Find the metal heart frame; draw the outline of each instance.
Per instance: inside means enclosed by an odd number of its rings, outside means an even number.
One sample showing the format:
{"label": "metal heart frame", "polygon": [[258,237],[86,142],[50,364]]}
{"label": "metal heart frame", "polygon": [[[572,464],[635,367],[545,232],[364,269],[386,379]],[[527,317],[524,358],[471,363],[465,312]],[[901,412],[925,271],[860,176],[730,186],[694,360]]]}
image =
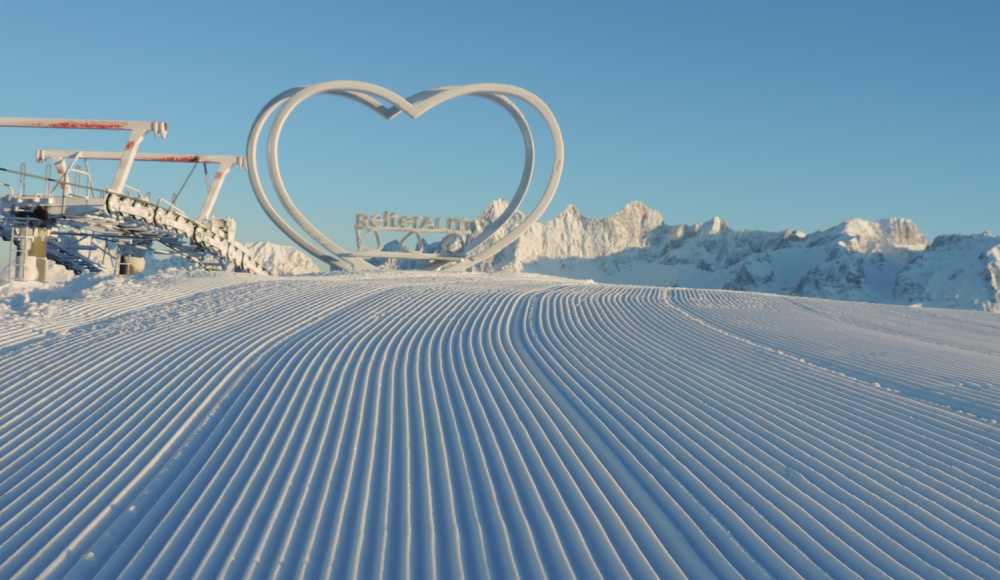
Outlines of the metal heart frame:
{"label": "metal heart frame", "polygon": [[[319,94],[337,96],[361,103],[390,121],[401,112],[415,119],[439,104],[461,96],[472,96],[489,100],[501,106],[514,118],[524,138],[525,158],[521,181],[507,209],[466,245],[462,255],[434,255],[428,268],[443,271],[463,271],[491,257],[512,243],[540,218],[553,198],[562,174],[564,155],[562,136],[556,119],[545,103],[535,95],[516,86],[493,83],[483,83],[430,89],[406,98],[377,85],[355,81],[332,81],[293,88],[280,94],[267,103],[255,120],[248,139],[246,156],[251,183],[258,201],[272,221],[287,235],[309,253],[338,269],[374,269],[371,264],[336,244],[319,231],[296,207],[284,186],[278,161],[278,146],[282,128],[290,113],[307,98]],[[553,168],[546,188],[538,204],[523,221],[502,237],[489,244],[483,244],[511,219],[523,200],[531,180],[534,164],[534,141],[526,119],[510,98],[516,98],[528,104],[543,117],[552,136],[554,148]],[[270,203],[262,187],[257,166],[257,147],[260,134],[266,121],[279,106],[281,107],[271,126],[267,147],[267,162],[272,184],[282,204],[295,221],[322,249],[308,241],[283,220]],[[408,259],[415,258],[412,252],[381,252],[389,256]]]}

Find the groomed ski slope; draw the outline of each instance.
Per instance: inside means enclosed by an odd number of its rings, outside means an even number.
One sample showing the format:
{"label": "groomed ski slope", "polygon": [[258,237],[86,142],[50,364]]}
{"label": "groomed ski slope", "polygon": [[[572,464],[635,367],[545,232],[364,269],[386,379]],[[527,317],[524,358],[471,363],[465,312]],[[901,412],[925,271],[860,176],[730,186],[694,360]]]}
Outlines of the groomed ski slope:
{"label": "groomed ski slope", "polygon": [[86,282],[62,291],[40,289],[31,302],[8,300],[0,324],[0,578],[655,578],[1000,578],[1000,315],[805,299],[737,292],[600,285],[539,276],[380,274],[279,278],[169,271],[146,277]]}

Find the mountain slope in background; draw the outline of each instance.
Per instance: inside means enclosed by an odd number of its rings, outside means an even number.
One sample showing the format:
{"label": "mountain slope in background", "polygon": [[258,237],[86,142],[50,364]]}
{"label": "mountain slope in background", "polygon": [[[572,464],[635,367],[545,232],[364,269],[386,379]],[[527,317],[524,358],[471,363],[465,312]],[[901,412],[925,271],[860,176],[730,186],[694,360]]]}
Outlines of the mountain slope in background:
{"label": "mountain slope in background", "polygon": [[[809,234],[797,231],[770,232],[733,229],[720,217],[694,225],[666,225],[660,213],[636,200],[606,219],[587,219],[572,204],[550,222],[533,224],[522,237],[478,270],[535,273],[603,282],[677,287],[726,289],[844,300],[982,310],[1000,312],[1000,240],[991,234],[938,236],[930,245],[919,227],[908,219],[892,218],[870,222],[858,218]],[[476,219],[475,229],[481,228],[507,208],[506,200],[497,200]],[[519,211],[500,236],[525,218]],[[386,263],[382,268],[399,268],[400,264]]]}

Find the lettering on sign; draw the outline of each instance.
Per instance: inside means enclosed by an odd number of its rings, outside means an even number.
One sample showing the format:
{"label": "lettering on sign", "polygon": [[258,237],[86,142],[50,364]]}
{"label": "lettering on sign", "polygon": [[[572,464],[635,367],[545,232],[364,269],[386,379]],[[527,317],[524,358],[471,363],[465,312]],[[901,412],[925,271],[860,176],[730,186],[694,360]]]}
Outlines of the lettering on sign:
{"label": "lettering on sign", "polygon": [[[356,214],[355,229],[359,256],[367,252],[373,253],[382,251],[380,232],[402,232],[406,234],[399,242],[401,249],[406,252],[415,253],[425,253],[425,234],[440,234],[445,236],[440,245],[440,251],[451,253],[462,251],[471,233],[471,220],[463,218],[446,218],[442,228],[442,217],[402,216],[395,213],[384,212],[380,214]],[[366,240],[374,233],[374,246],[366,245]],[[407,247],[406,242],[413,237],[414,248]]]}

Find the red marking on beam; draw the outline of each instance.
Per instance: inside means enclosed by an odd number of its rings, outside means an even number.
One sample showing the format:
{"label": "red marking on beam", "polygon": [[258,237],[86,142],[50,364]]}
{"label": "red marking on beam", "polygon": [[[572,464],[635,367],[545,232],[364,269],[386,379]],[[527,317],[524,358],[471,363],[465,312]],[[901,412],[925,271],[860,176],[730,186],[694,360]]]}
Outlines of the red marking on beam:
{"label": "red marking on beam", "polygon": [[152,161],[175,162],[198,162],[199,155],[180,155],[158,154],[142,154],[141,157],[137,157],[137,161]]}
{"label": "red marking on beam", "polygon": [[134,147],[135,143],[132,141],[128,141],[125,147],[125,151],[129,151],[130,150]]}
{"label": "red marking on beam", "polygon": [[74,121],[46,122],[42,121],[32,125],[33,126],[51,128],[68,128],[91,129],[127,129],[126,122],[104,121]]}

